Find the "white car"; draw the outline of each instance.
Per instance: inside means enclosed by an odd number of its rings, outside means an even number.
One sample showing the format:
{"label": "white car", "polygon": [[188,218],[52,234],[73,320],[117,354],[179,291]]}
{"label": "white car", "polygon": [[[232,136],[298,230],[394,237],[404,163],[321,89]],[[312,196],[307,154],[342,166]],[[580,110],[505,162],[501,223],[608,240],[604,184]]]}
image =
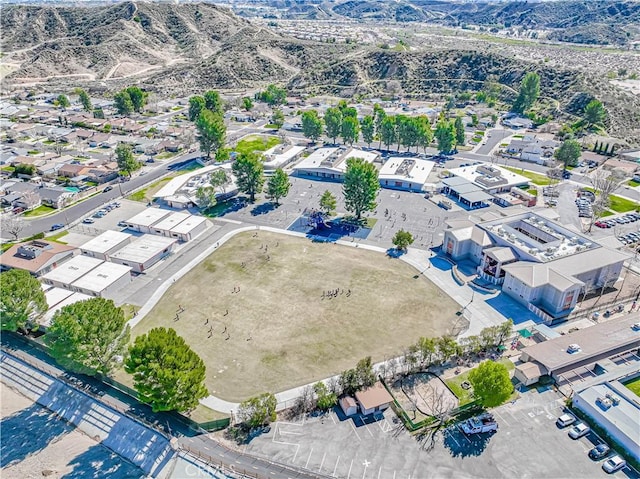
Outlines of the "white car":
{"label": "white car", "polygon": [[556,422],[556,424],[560,427],[565,427],[570,425],[574,423],[576,419],[573,415],[568,414],[564,414],[558,418]]}
{"label": "white car", "polygon": [[611,474],[625,467],[627,462],[618,455],[613,455],[606,460],[602,465],[602,469],[607,473]]}
{"label": "white car", "polygon": [[573,439],[578,439],[586,435],[590,432],[590,427],[585,424],[581,422],[577,424],[569,431],[568,435]]}
{"label": "white car", "polygon": [[93,224],[95,222],[94,219],[90,218],[85,218],[83,221],[83,223],[88,224]]}

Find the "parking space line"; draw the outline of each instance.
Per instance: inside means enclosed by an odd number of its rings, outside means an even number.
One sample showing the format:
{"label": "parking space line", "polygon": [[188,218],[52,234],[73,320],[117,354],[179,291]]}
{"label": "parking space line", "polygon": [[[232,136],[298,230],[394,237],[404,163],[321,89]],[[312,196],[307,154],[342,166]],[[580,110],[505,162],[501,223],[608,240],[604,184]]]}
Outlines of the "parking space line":
{"label": "parking space line", "polygon": [[379,470],[377,478],[380,479],[381,470],[381,466],[380,465]]}
{"label": "parking space line", "polygon": [[353,459],[352,458],[348,473],[347,479],[351,478],[350,477],[351,472],[353,463]]}
{"label": "parking space line", "polygon": [[338,464],[340,459],[340,457],[339,455],[336,461],[332,475],[332,476],[336,477],[335,476],[337,469]]}
{"label": "parking space line", "polygon": [[366,423],[364,424],[367,431],[372,436],[370,437],[374,437],[373,433],[370,430],[367,424]]}
{"label": "parking space line", "polygon": [[309,455],[304,467],[306,470],[308,467],[308,466],[310,459],[311,456],[313,451],[313,448],[311,448]]}
{"label": "parking space line", "polygon": [[493,411],[501,420],[508,428],[510,426],[509,422],[504,419],[504,416],[499,413],[497,409]]}
{"label": "parking space line", "polygon": [[349,421],[350,425],[359,441],[361,441],[361,439],[357,431],[354,426],[352,421]]}
{"label": "parking space line", "polygon": [[320,466],[318,470],[318,472],[321,472],[324,462],[326,458],[326,451],[323,455],[323,456]]}

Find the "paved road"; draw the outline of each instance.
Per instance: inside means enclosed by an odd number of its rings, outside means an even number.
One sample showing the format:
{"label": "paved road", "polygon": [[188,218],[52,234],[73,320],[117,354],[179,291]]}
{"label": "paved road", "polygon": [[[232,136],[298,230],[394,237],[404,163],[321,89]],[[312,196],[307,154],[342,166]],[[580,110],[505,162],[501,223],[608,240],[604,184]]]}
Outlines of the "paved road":
{"label": "paved road", "polygon": [[58,213],[48,216],[31,220],[26,220],[26,225],[21,234],[22,237],[28,237],[41,232],[48,232],[54,223],[62,223],[67,226],[109,202],[126,195],[138,188],[152,182],[167,173],[172,165],[188,160],[201,156],[198,152],[182,155],[174,159],[155,168],[142,176],[137,176],[126,182],[115,184],[110,192],[104,193],[100,193],[81,202]]}
{"label": "paved road", "polygon": [[59,368],[51,358],[33,346],[21,336],[13,333],[8,333],[1,336],[2,348],[9,353],[21,358],[25,356],[28,363],[49,375],[60,378],[64,382],[96,399],[116,408],[130,416],[141,421],[146,425],[177,438],[180,445],[199,457],[209,457],[216,466],[221,464],[229,470],[246,471],[264,478],[287,479],[311,479],[325,476],[307,472],[300,468],[287,466],[233,450],[212,439],[209,434],[201,434],[192,430],[176,415],[168,413],[153,413],[149,407],[94,378],[67,372]]}

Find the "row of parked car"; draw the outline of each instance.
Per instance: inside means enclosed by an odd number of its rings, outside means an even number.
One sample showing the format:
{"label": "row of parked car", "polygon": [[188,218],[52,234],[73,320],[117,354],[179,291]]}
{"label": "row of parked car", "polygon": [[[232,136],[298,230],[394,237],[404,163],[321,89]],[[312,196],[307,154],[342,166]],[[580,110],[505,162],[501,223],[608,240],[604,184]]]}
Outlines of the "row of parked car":
{"label": "row of parked car", "polygon": [[617,239],[621,242],[626,245],[632,245],[636,243],[640,242],[640,231],[636,231],[638,232],[631,232],[617,237]]}
{"label": "row of parked car", "polygon": [[580,197],[575,200],[576,204],[578,208],[578,217],[584,217],[589,218],[593,216],[592,202],[586,198]]}
{"label": "row of parked car", "polygon": [[117,202],[114,202],[107,205],[102,209],[99,210],[90,217],[85,218],[82,223],[89,224],[94,224],[95,220],[103,217],[107,215],[112,210],[121,206],[121,203]]}
{"label": "row of parked car", "polygon": [[[588,455],[594,462],[607,458],[602,464],[602,469],[606,472],[610,474],[622,469],[626,466],[626,462],[622,457],[617,454],[609,455],[612,449],[605,443],[600,443],[589,451]],[[569,437],[575,440],[585,436],[591,432],[590,427],[583,422],[577,421],[575,416],[567,413],[559,417],[556,422],[559,428],[563,428],[572,425],[574,426],[568,432]]]}
{"label": "row of parked car", "polygon": [[627,213],[625,215],[610,219],[595,222],[594,225],[601,228],[611,228],[616,226],[620,224],[628,224],[640,220],[640,213]]}

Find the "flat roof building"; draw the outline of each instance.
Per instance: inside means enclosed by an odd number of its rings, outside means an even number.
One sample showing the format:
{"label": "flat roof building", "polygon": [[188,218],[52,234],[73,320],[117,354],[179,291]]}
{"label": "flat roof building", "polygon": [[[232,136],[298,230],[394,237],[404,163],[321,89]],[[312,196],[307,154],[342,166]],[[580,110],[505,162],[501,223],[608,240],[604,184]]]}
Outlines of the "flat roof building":
{"label": "flat roof building", "polygon": [[376,412],[383,411],[388,408],[393,399],[389,392],[386,389],[380,382],[376,382],[374,385],[364,390],[359,391],[355,393],[355,397],[360,407],[361,413],[365,415],[371,414]]}
{"label": "flat roof building", "polygon": [[477,264],[478,274],[481,278],[502,287],[502,291],[512,297],[547,322],[567,317],[575,307],[580,293],[611,286],[618,280],[624,261],[629,257],[626,253],[606,248],[594,242],[592,238],[586,237],[534,212],[527,212],[476,223],[459,224],[444,231],[443,251],[456,261],[468,259]]}
{"label": "flat roof building", "polygon": [[626,453],[631,455],[636,461],[640,461],[640,398],[633,392],[618,381],[613,381],[590,387],[573,395],[573,406],[586,414],[603,428],[620,444],[626,449]]}
{"label": "flat roof building", "polygon": [[497,165],[486,163],[480,163],[480,164],[456,168],[448,170],[451,175],[461,178],[476,185],[482,190],[488,193],[508,192],[513,187],[523,186],[529,183],[529,179]]}
{"label": "flat roof building", "polygon": [[50,326],[51,321],[56,312],[62,308],[69,305],[92,298],[92,296],[86,294],[75,292],[54,288],[60,291],[65,291],[70,294],[54,305],[49,304],[49,310],[43,315],[39,321],[41,325],[46,327]]}
{"label": "flat roof building", "polygon": [[379,153],[360,150],[352,148],[341,148],[333,147],[329,148],[319,148],[308,156],[292,167],[294,175],[308,177],[312,179],[321,179],[337,181],[342,181],[347,168],[347,160],[351,158],[363,158],[367,163],[372,163],[379,157]]}
{"label": "flat roof building", "polygon": [[129,267],[136,273],[141,273],[145,271],[172,252],[176,243],[176,239],[162,236],[150,235],[143,235],[121,249],[111,255],[111,262]]}
{"label": "flat roof building", "polygon": [[277,145],[263,153],[263,164],[265,171],[270,171],[284,167],[292,162],[297,160],[305,149],[305,146],[289,145]]}
{"label": "flat roof building", "polygon": [[17,244],[12,246],[0,256],[0,270],[20,269],[27,271],[33,275],[39,277],[49,272],[65,261],[73,257],[79,251],[75,247],[47,241],[43,240],[36,240]]}
{"label": "flat roof building", "polygon": [[132,235],[119,231],[107,230],[98,236],[88,241],[80,247],[81,253],[87,256],[100,259],[107,261],[110,255],[130,242],[132,238]]}
{"label": "flat roof building", "polygon": [[[547,374],[558,380],[563,373],[603,360],[613,355],[620,354],[638,348],[640,344],[640,330],[633,327],[639,320],[639,315],[635,314],[621,319],[611,320],[601,323],[526,347],[521,352],[520,360],[526,364],[533,362],[539,364],[542,368],[543,374]],[[515,376],[523,382],[518,373],[519,365],[516,369]],[[531,367],[522,365],[525,369]]]}
{"label": "flat roof building", "polygon": [[158,208],[147,208],[131,218],[126,222],[129,228],[142,233],[151,233],[151,226],[173,213],[171,211]]}
{"label": "flat roof building", "polygon": [[170,236],[184,242],[192,240],[206,230],[210,223],[206,218],[200,216],[190,215],[187,218],[172,228],[169,232]]}
{"label": "flat roof building", "polygon": [[397,189],[411,191],[422,191],[429,175],[435,164],[434,162],[414,157],[391,157],[384,163],[379,172],[379,177],[380,185],[385,188]]}
{"label": "flat roof building", "polygon": [[77,255],[42,277],[42,281],[46,284],[65,289],[73,290],[72,285],[74,282],[104,262],[103,260],[82,255]]}
{"label": "flat roof building", "polygon": [[73,290],[90,296],[99,297],[104,297],[119,290],[127,285],[131,282],[131,268],[126,266],[109,262],[104,262],[88,272],[80,278],[73,282],[71,286]]}

